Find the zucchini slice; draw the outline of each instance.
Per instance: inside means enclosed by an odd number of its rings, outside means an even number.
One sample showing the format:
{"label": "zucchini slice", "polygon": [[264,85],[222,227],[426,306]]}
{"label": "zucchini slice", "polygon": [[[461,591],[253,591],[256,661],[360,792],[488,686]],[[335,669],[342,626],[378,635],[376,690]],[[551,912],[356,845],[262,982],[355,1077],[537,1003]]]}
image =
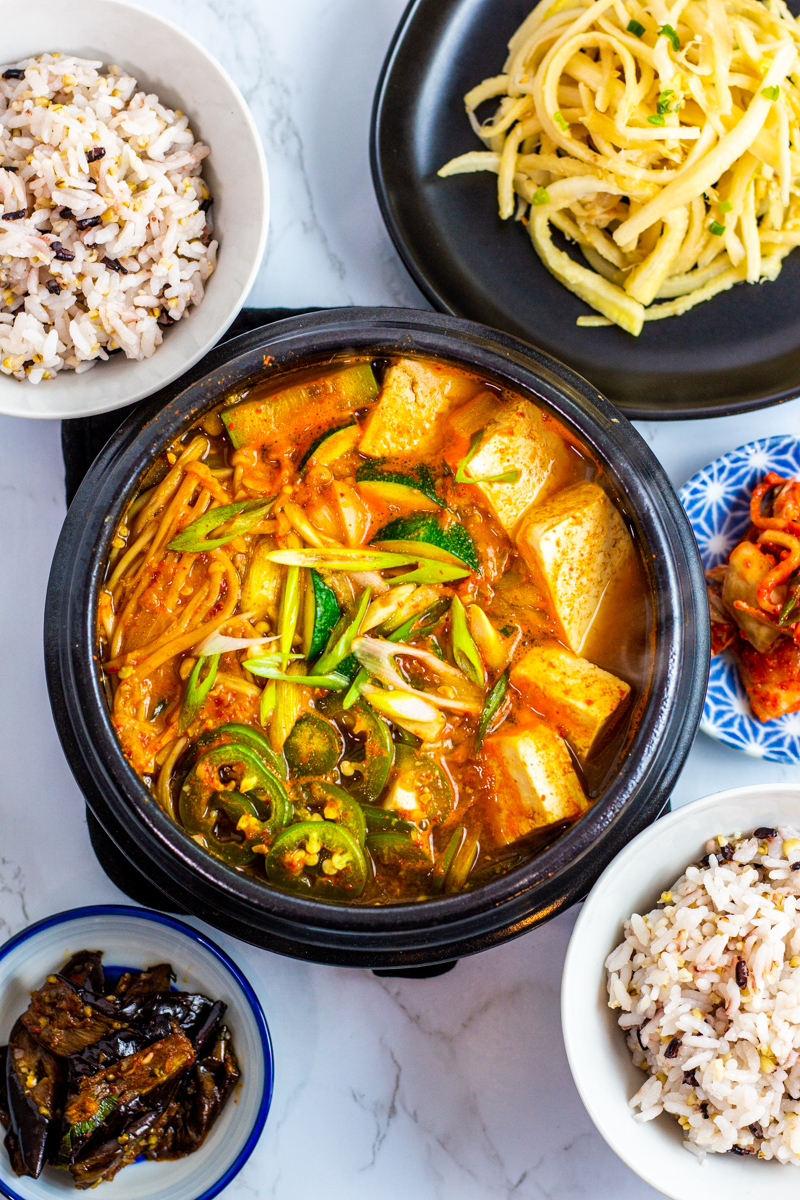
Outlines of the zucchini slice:
{"label": "zucchini slice", "polygon": [[[412,516],[395,518],[380,529],[372,540],[370,544],[380,543],[383,548],[390,549],[389,543],[394,543],[393,549],[397,547],[397,543],[425,543],[439,550],[449,557],[460,561],[475,571],[480,571],[479,559],[472,537],[463,525],[455,523],[444,529],[432,514],[419,513]],[[432,557],[444,557],[440,554]]]}
{"label": "zucchini slice", "polygon": [[313,457],[316,463],[327,465],[355,449],[360,437],[360,430],[358,424],[350,423],[332,429],[326,430],[315,439],[304,453],[298,465],[298,471],[302,471]]}
{"label": "zucchini slice", "polygon": [[310,662],[319,657],[326,645],[333,630],[340,618],[341,610],[335,592],[325,582],[315,569],[309,569],[310,581],[305,590],[303,636],[303,655]]}
{"label": "zucchini slice", "polygon": [[235,449],[266,446],[285,434],[300,422],[307,426],[309,413],[319,414],[319,418],[327,423],[346,416],[367,405],[377,397],[379,389],[371,365],[367,363],[358,363],[327,374],[322,378],[294,385],[263,398],[238,403],[222,410],[220,415]]}
{"label": "zucchini slice", "polygon": [[412,475],[389,470],[370,464],[365,464],[358,469],[355,478],[359,490],[366,499],[390,504],[401,505],[410,511],[421,512],[434,512],[445,506],[435,491],[435,481],[429,469],[421,464]]}

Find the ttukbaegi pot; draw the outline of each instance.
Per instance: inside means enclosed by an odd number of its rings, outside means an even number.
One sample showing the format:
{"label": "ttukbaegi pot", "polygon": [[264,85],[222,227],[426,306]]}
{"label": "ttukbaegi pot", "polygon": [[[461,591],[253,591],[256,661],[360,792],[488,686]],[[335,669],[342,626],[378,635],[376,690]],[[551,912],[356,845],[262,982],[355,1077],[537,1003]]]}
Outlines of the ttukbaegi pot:
{"label": "ttukbaegi pot", "polygon": [[[563,910],[585,894],[617,851],[661,811],[691,746],[702,709],[708,668],[709,638],[704,579],[692,532],[664,471],[638,433],[589,383],[535,348],[472,322],[416,310],[358,308],[320,312],[282,321],[223,345],[186,377],[133,413],[112,437],[87,474],[70,509],[54,557],[46,605],[45,644],[48,685],[57,727],[67,758],[93,814],[119,849],[169,898],[225,932],[278,952],[319,962],[384,968],[441,962],[506,941]],[[98,669],[95,613],[111,541],[121,516],[155,457],[229,390],[271,368],[321,364],[346,351],[384,356],[414,352],[449,360],[527,394],[553,411],[605,467],[605,477],[638,537],[650,589],[655,631],[649,678],[636,681],[648,697],[637,731],[611,785],[579,822],[539,856],[501,878],[472,891],[425,902],[379,907],[338,906],[283,893],[236,873],[196,845],[159,807],[126,761],[112,727]]]}

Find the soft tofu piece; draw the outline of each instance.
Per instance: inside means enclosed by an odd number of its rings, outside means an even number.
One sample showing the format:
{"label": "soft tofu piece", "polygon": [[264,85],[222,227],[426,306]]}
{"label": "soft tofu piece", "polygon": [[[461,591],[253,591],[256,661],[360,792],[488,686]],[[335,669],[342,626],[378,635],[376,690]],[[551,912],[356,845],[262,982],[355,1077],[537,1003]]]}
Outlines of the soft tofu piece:
{"label": "soft tofu piece", "polygon": [[484,741],[482,759],[492,778],[494,792],[484,808],[484,825],[497,848],[512,843],[541,827],[580,815],[588,806],[588,801],[575,771],[565,742],[555,730],[544,722],[537,722],[491,735]]}
{"label": "soft tofu piece", "polygon": [[547,642],[533,647],[511,668],[510,682],[536,710],[556,725],[583,764],[623,710],[632,690],[627,683],[555,642]]}
{"label": "soft tofu piece", "polygon": [[549,598],[565,642],[576,654],[580,653],[609,583],[633,549],[630,535],[620,515],[605,492],[595,483],[585,482],[563,489],[547,500],[531,508],[521,523],[516,539],[519,552]]}
{"label": "soft tofu piece", "polygon": [[359,447],[361,453],[371,457],[394,457],[412,453],[421,455],[441,452],[445,442],[444,419],[449,411],[474,396],[479,387],[477,381],[459,373],[451,373],[444,365],[413,359],[400,359],[387,369],[379,399],[366,420]]}
{"label": "soft tofu piece", "polygon": [[473,479],[496,475],[515,469],[519,471],[519,478],[513,483],[476,483],[475,487],[481,492],[494,515],[507,534],[512,535],[521,517],[530,506],[550,494],[565,483],[571,473],[572,461],[569,449],[545,413],[524,398],[512,404],[507,403],[485,430],[477,452],[464,469],[464,476]]}

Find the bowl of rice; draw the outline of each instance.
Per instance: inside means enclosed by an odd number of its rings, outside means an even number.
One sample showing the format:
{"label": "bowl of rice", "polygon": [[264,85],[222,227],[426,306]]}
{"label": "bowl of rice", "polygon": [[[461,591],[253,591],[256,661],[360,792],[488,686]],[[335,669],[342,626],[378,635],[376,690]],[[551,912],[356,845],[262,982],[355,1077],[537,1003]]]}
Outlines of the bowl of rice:
{"label": "bowl of rice", "polygon": [[218,341],[241,308],[263,257],[269,217],[268,177],[259,135],[243,97],[226,72],[195,40],[170,23],[124,0],[39,0],[35,6],[0,0],[0,375],[0,413],[61,419],[108,411],[136,402],[178,378]]}
{"label": "bowl of rice", "polygon": [[705,797],[660,820],[636,837],[608,867],[588,896],[569,943],[562,984],[562,1026],[569,1063],[584,1105],[607,1143],[643,1180],[675,1200],[705,1200],[728,1194],[740,1200],[790,1200],[800,1182],[800,1084],[800,785],[773,784],[739,788]]}

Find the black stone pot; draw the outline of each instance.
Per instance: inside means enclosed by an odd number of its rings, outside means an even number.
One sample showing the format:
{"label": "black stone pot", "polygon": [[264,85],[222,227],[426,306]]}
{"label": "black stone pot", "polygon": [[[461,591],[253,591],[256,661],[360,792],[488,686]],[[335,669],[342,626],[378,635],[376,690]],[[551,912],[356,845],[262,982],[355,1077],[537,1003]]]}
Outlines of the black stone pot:
{"label": "black stone pot", "polygon": [[[638,433],[590,384],[547,355],[506,335],[460,319],[420,311],[366,308],[318,312],[280,322],[223,345],[196,370],[127,419],[111,438],[85,478],[70,509],[56,551],[47,595],[45,637],[47,678],[54,715],[65,753],[94,816],[119,849],[169,898],[225,932],[278,952],[318,962],[385,968],[444,962],[500,943],[555,915],[583,896],[616,852],[661,811],[691,746],[702,709],[709,657],[708,619],[702,570],[691,529],[664,471]],[[626,758],[602,798],[563,837],[532,861],[480,889],[421,903],[380,907],[348,907],[320,903],[276,891],[240,875],[203,851],[161,811],[123,756],[109,719],[96,658],[95,610],[111,540],[122,513],[157,453],[231,389],[262,373],[265,366],[289,367],[325,361],[347,350],[383,355],[412,352],[448,359],[529,394],[555,412],[606,467],[606,479],[638,537],[649,578],[656,629],[649,678],[637,681],[648,701]]]}

